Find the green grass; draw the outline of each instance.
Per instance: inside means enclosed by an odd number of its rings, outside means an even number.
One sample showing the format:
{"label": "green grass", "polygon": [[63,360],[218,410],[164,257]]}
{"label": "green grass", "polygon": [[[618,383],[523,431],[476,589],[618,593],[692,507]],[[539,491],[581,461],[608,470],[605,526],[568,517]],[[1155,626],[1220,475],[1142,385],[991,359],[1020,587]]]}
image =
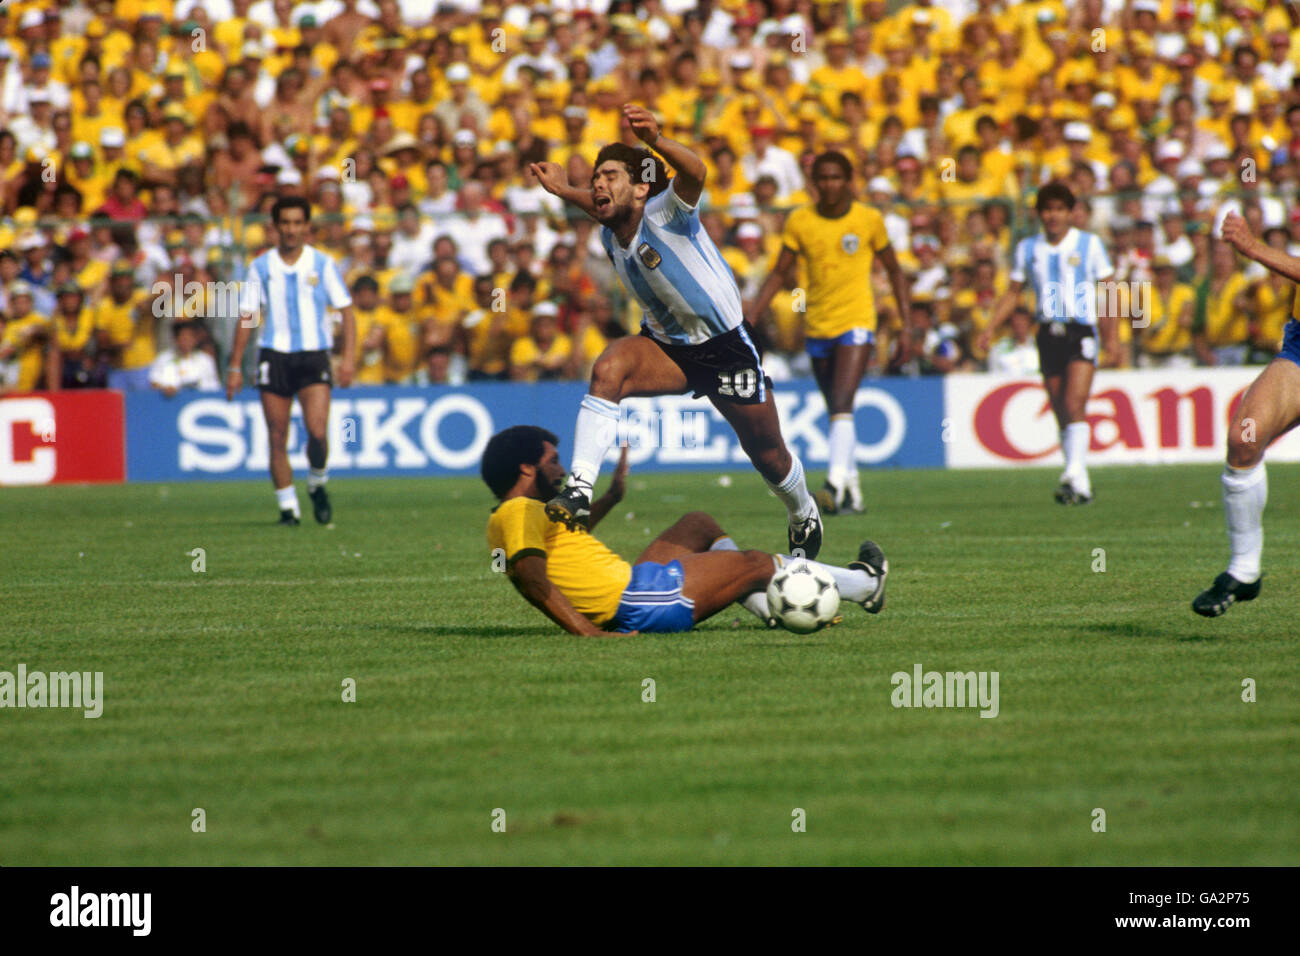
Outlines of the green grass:
{"label": "green grass", "polygon": [[[1216,466],[1095,470],[1098,504],[1068,511],[1051,502],[1055,471],[866,473],[870,515],[829,521],[824,560],[847,562],[864,536],[879,540],[892,564],[888,610],[872,618],[847,605],[845,624],[806,638],[758,629],[736,608],[691,634],[595,642],[561,635],[492,571],[482,532],[490,503],[482,484],[468,480],[334,480],[337,529],[276,527],[269,485],[220,483],[2,490],[0,669],[104,671],[106,701],[98,721],[69,710],[0,710],[0,864],[1294,864],[1300,844],[1300,729],[1299,466],[1272,466],[1263,597],[1212,622],[1194,616],[1188,604],[1227,559]],[[781,547],[784,512],[750,472],[723,491],[713,476],[632,476],[627,501],[597,530],[628,558],[686,509],[709,509],[744,547]],[[982,720],[974,710],[892,708],[890,675],[920,662],[928,670],[998,670],[1001,716]],[[791,833],[793,808],[807,810],[807,833]],[[492,809],[506,809],[507,833],[490,831]],[[191,833],[191,810],[206,810],[207,833]],[[1241,702],[1241,681],[1257,681],[1258,703]],[[341,702],[341,681],[357,680],[357,703]],[[1090,829],[1095,807],[1107,811],[1107,833]],[[645,677],[657,681],[657,702],[641,702]],[[206,549],[206,573],[191,571],[195,547]],[[1105,548],[1106,573],[1093,573],[1094,548]]]}

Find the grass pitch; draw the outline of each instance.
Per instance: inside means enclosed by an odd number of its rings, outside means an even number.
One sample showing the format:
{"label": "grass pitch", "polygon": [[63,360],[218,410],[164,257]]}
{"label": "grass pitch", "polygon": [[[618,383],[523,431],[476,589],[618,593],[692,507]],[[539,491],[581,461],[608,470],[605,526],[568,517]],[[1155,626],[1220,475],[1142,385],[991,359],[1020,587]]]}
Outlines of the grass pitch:
{"label": "grass pitch", "polygon": [[[865,473],[869,515],[828,520],[823,560],[846,563],[864,536],[879,541],[892,563],[888,609],[877,618],[845,604],[845,624],[806,638],[759,629],[736,607],[688,635],[593,641],[561,635],[491,570],[483,533],[491,498],[476,480],[333,480],[337,528],[277,528],[269,483],[2,489],[0,669],[103,671],[104,714],[96,721],[71,710],[0,710],[0,864],[1294,864],[1300,844],[1300,656],[1299,467],[1272,465],[1262,597],[1211,622],[1192,615],[1189,601],[1227,561],[1217,466],[1096,469],[1097,504],[1068,510],[1051,502],[1055,470]],[[710,510],[744,547],[783,548],[784,511],[752,472],[736,472],[725,490],[714,475],[635,475],[626,498],[597,532],[628,559],[685,510]],[[999,671],[1000,716],[983,720],[974,709],[894,709],[890,676],[920,663],[926,670]],[[1242,679],[1256,681],[1258,702],[1242,702]],[[343,679],[356,680],[356,703],[342,702]],[[794,809],[806,811],[806,833],[791,832]],[[1094,808],[1106,811],[1106,833],[1093,832]],[[656,702],[642,702],[644,678],[655,680]],[[494,809],[505,810],[506,833],[492,832]],[[205,811],[207,832],[192,832],[194,809]]]}

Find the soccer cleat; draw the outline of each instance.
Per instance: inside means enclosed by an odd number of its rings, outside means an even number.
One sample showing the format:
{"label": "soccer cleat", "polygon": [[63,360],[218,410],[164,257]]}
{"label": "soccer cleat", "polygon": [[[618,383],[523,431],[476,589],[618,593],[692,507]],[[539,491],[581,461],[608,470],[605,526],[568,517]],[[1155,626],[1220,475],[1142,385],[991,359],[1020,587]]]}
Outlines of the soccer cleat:
{"label": "soccer cleat", "polygon": [[1076,503],[1077,495],[1072,486],[1066,482],[1062,482],[1055,491],[1054,496],[1057,503],[1064,505],[1068,505]]}
{"label": "soccer cleat", "polygon": [[812,515],[800,522],[790,525],[788,531],[788,539],[789,553],[794,557],[812,560],[816,558],[822,545],[822,526],[819,513],[815,509]]}
{"label": "soccer cleat", "polygon": [[1199,594],[1192,603],[1192,609],[1201,616],[1212,617],[1222,616],[1233,603],[1253,600],[1258,596],[1261,587],[1262,577],[1249,584],[1241,582],[1225,572],[1217,576],[1211,587]]}
{"label": "soccer cleat", "polygon": [[301,523],[298,516],[294,514],[292,510],[288,509],[282,509],[280,513],[279,525],[288,526],[297,526]]}
{"label": "soccer cleat", "polygon": [[321,524],[328,524],[332,517],[332,510],[329,497],[323,485],[308,493],[312,501],[315,520]]}
{"label": "soccer cleat", "polygon": [[547,518],[553,522],[562,523],[570,530],[580,527],[586,530],[590,529],[590,494],[578,485],[570,481],[559,494],[547,503],[545,510]]}
{"label": "soccer cleat", "polygon": [[862,570],[878,580],[876,588],[860,605],[869,613],[876,614],[883,610],[885,603],[885,588],[889,565],[878,545],[869,539],[860,545],[858,560],[847,565],[848,568]]}
{"label": "soccer cleat", "polygon": [[847,486],[839,504],[839,512],[843,514],[865,514],[866,510],[863,502],[861,490],[853,486]]}
{"label": "soccer cleat", "polygon": [[822,489],[815,493],[814,498],[821,513],[827,515],[835,515],[838,511],[838,503],[843,494],[827,481]]}

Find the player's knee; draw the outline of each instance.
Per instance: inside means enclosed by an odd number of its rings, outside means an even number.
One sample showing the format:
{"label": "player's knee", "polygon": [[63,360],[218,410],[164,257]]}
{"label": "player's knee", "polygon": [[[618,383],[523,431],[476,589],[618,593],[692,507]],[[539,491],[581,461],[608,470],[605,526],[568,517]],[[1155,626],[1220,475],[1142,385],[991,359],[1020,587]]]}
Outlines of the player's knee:
{"label": "player's knee", "polygon": [[1264,449],[1267,443],[1242,422],[1235,422],[1229,432],[1227,454],[1227,463],[1233,468],[1252,468],[1263,458]]}
{"label": "player's knee", "polygon": [[620,401],[623,397],[623,387],[628,375],[627,366],[616,356],[606,352],[601,355],[593,365],[589,389],[592,394],[610,401]]}
{"label": "player's knee", "polygon": [[755,587],[766,584],[775,572],[775,563],[771,554],[757,550],[750,550],[743,553],[747,560],[747,575],[749,583]]}

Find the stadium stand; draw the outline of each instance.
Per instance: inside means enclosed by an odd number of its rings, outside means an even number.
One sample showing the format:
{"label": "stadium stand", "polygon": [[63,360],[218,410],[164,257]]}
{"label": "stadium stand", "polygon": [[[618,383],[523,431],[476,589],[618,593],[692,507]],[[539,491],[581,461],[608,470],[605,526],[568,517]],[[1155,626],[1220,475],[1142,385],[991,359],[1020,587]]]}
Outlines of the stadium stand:
{"label": "stadium stand", "polygon": [[[1242,260],[1212,233],[1223,208],[1236,208],[1270,242],[1300,251],[1300,211],[1295,202],[1300,145],[1299,45],[1291,5],[1275,0],[922,1],[902,5],[875,0],[558,0],[550,5],[428,0],[21,0],[0,5],[0,391],[86,387],[148,388],[158,357],[176,362],[173,319],[193,318],[181,346],[223,359],[237,317],[222,284],[241,280],[245,263],[274,241],[267,213],[276,195],[304,195],[314,203],[314,243],[337,257],[358,300],[358,381],[375,384],[584,377],[606,339],[634,332],[638,323],[592,228],[539,187],[527,164],[549,158],[583,182],[601,144],[637,141],[620,118],[622,102],[645,103],[672,135],[698,146],[710,169],[702,219],[750,296],[777,257],[784,214],[812,198],[806,175],[815,154],[834,147],[853,159],[858,196],[884,211],[890,238],[913,282],[914,318],[925,333],[923,353],[901,362],[891,339],[901,326],[882,270],[875,282],[883,332],[873,374],[931,374],[988,367],[975,341],[1006,283],[1014,240],[1032,231],[1034,189],[1051,179],[1065,180],[1079,198],[1075,223],[1104,237],[1116,267],[1121,309],[1149,314],[1147,331],[1121,322],[1121,354],[1102,357],[1110,367],[1258,363],[1276,352],[1292,296],[1289,284]],[[774,378],[808,373],[799,319],[788,293],[776,298],[758,331]],[[993,367],[1024,371],[1023,328],[1014,322],[993,349]],[[154,384],[211,380],[154,372]]]}

